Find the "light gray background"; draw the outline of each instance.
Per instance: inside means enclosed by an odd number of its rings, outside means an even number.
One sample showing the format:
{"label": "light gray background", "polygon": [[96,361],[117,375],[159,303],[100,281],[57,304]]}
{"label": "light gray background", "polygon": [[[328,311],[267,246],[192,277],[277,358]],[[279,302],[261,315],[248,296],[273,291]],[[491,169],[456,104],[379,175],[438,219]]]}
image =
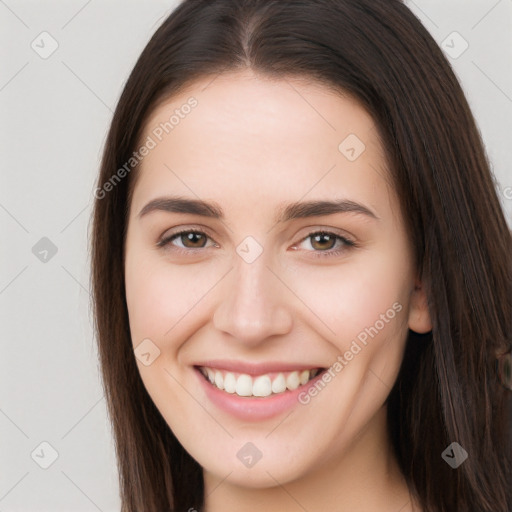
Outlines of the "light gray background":
{"label": "light gray background", "polygon": [[[0,287],[1,338],[0,377],[0,511],[114,511],[120,508],[112,437],[99,378],[89,301],[88,230],[96,175],[107,130],[118,97],[134,62],[156,28],[176,5],[176,1],[52,0],[43,1],[0,0],[0,152],[1,156],[0,221],[1,232]],[[470,46],[458,58],[449,58],[461,81],[480,128],[493,166],[500,195],[511,226],[512,211],[511,128],[512,110],[512,0],[408,0],[408,4],[440,45],[460,53],[463,41],[452,34],[456,30]],[[48,237],[59,251],[44,263],[31,250],[42,237]],[[58,42],[58,49],[45,60],[30,46],[34,40],[40,52],[51,49],[49,36],[38,36],[45,30]],[[51,462],[53,449],[59,456],[46,470],[40,466]]]}

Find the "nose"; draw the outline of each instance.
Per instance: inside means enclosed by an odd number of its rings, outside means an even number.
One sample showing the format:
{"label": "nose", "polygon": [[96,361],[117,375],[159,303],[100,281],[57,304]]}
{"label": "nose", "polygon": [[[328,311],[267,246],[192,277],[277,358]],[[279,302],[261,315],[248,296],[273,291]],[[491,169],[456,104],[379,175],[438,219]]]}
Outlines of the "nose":
{"label": "nose", "polygon": [[239,342],[251,346],[257,345],[272,336],[281,335],[290,332],[293,322],[293,318],[290,310],[287,306],[287,292],[286,288],[268,267],[265,259],[261,256],[257,260],[251,263],[247,263],[240,258],[235,264],[233,271],[228,273],[222,287],[222,294],[213,316],[213,323],[216,329],[230,335]]}

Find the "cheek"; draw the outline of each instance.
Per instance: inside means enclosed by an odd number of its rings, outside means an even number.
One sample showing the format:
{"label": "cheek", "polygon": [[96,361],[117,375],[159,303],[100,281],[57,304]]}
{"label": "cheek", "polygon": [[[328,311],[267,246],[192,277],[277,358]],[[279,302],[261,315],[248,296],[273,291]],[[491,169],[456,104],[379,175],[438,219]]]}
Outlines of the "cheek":
{"label": "cheek", "polygon": [[[144,340],[149,339],[160,351],[157,357],[148,365],[143,364],[138,360],[137,365],[145,387],[157,407],[164,413],[166,404],[180,403],[183,399],[182,389],[175,379],[181,381],[183,377],[176,365],[176,355],[184,339],[193,333],[189,324],[195,306],[204,292],[200,286],[194,286],[194,272],[191,267],[172,266],[160,256],[134,247],[127,255],[125,262],[125,282],[130,331],[134,349]],[[151,351],[154,355],[156,350],[151,344],[147,344]]]}
{"label": "cheek", "polygon": [[125,271],[126,295],[132,340],[135,345],[145,338],[151,338],[162,350],[177,349],[183,336],[178,337],[174,334],[188,328],[200,303],[214,286],[221,276],[222,272],[200,265],[172,265],[161,255],[149,254],[135,250],[127,255]]}
{"label": "cheek", "polygon": [[138,260],[132,259],[132,265],[128,264],[126,268],[126,293],[132,338],[134,345],[143,338],[148,338],[156,340],[163,340],[165,333],[169,331],[181,316],[185,313],[188,302],[187,298],[190,292],[184,281],[184,274],[179,272],[173,273],[148,260]]}
{"label": "cheek", "polygon": [[126,257],[125,276],[126,296],[132,340],[135,345],[145,338],[149,338],[153,340],[161,339],[163,333],[170,328],[173,315],[172,310],[172,286],[162,278],[161,272],[157,270],[148,258],[144,259],[133,251]]}
{"label": "cheek", "polygon": [[[407,298],[410,285],[410,276],[407,262],[393,254],[367,252],[341,265],[315,268],[303,273],[296,273],[302,278],[296,278],[298,296],[308,299],[304,301],[320,321],[319,329],[341,349],[358,335],[377,323],[377,327],[389,333],[391,327],[401,332],[404,328]],[[382,326],[381,314],[385,320],[391,320]]]}

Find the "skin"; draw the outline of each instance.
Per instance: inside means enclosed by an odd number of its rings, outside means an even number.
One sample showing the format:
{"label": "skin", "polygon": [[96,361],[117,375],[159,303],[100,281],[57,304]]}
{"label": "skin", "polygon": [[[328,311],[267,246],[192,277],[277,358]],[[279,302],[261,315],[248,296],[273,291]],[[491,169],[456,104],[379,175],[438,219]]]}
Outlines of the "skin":
{"label": "skin", "polygon": [[[298,78],[272,81],[247,70],[203,79],[156,108],[146,125],[143,140],[193,95],[199,104],[143,159],[129,211],[125,260],[126,296],[134,349],[148,337],[161,353],[148,367],[137,360],[141,378],[152,399],[183,446],[204,467],[207,512],[263,509],[271,511],[336,510],[393,512],[415,510],[390,445],[386,425],[386,399],[397,376],[403,356],[408,329],[424,333],[432,329],[425,294],[413,264],[412,249],[390,180],[383,151],[373,119],[351,98]],[[208,359],[287,362],[329,368],[363,330],[372,325],[397,302],[403,307],[307,405],[297,404],[291,410],[267,420],[246,422],[221,410],[208,400],[192,365]],[[347,212],[275,223],[276,212],[285,202],[348,199],[368,207],[378,218]],[[171,194],[214,202],[225,211],[222,221],[194,214],[157,211],[138,217],[140,210],[153,199]],[[179,236],[163,248],[156,242],[179,229],[196,227],[208,236],[194,246]],[[366,145],[358,159],[350,162],[337,147],[352,132]],[[356,247],[315,242],[309,235],[323,229],[356,241]],[[263,247],[262,255],[249,264],[235,250],[250,235]],[[249,440],[263,453],[261,460],[249,469],[235,455]]]}

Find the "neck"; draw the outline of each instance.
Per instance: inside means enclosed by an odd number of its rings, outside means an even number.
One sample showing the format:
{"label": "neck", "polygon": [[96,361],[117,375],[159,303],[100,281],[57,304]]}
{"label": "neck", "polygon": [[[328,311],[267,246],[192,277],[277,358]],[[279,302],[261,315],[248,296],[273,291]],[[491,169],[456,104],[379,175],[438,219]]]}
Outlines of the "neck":
{"label": "neck", "polygon": [[276,481],[276,485],[268,488],[256,488],[244,487],[230,483],[229,476],[224,478],[205,472],[204,476],[205,488],[205,512],[253,512],[257,503],[259,509],[268,512],[280,512],[284,510],[288,512],[323,512],[327,509],[334,511],[367,512],[375,511],[382,512],[416,512],[420,510],[417,504],[412,503],[408,488],[391,447],[386,425],[386,409],[384,405],[366,426],[344,451],[333,456],[329,454],[308,473],[293,481],[283,482]]}

